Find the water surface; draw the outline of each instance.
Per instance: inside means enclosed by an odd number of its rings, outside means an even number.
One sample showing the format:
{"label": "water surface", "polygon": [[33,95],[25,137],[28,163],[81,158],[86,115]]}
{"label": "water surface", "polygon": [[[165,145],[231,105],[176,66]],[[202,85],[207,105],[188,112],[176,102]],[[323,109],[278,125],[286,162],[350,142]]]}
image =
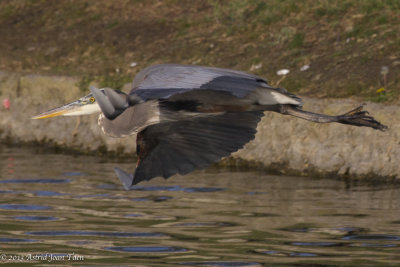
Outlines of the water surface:
{"label": "water surface", "polygon": [[230,172],[213,169],[196,172],[186,176],[176,176],[168,180],[160,178],[139,184],[131,192],[124,191],[113,171],[113,166],[117,165],[127,170],[134,170],[134,160],[122,163],[96,157],[38,153],[33,149],[0,147],[0,261],[7,263],[27,262],[31,265],[126,266],[134,265],[145,266],[328,266],[400,266],[400,189],[396,186],[348,186],[342,181],[301,177],[274,176],[259,172]]}

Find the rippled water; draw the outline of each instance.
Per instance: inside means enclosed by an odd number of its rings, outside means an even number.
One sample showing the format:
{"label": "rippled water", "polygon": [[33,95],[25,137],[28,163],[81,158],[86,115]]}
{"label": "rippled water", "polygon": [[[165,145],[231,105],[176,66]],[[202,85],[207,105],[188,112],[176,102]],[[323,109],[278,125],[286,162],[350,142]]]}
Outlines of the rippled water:
{"label": "rippled water", "polygon": [[[76,157],[57,154],[37,154],[34,149],[21,149],[0,147],[1,156],[0,171],[0,262],[7,263],[25,262],[31,265],[127,266],[352,266],[400,266],[400,189],[395,186],[353,186],[349,188],[341,181],[300,177],[273,176],[258,172],[226,172],[213,169],[167,180],[157,179],[139,185],[129,192],[123,190],[113,171],[114,162],[110,160],[85,156]],[[132,170],[135,162],[117,163],[125,169]]]}

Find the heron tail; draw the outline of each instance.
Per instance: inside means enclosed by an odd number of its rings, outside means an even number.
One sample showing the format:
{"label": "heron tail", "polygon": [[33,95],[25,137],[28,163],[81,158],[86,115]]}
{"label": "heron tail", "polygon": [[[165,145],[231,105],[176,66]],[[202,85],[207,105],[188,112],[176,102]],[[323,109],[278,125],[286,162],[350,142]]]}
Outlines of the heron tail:
{"label": "heron tail", "polygon": [[126,190],[130,190],[133,184],[134,176],[133,174],[126,173],[125,171],[117,167],[114,168],[114,169],[117,176],[120,180],[123,185],[123,186],[125,189]]}

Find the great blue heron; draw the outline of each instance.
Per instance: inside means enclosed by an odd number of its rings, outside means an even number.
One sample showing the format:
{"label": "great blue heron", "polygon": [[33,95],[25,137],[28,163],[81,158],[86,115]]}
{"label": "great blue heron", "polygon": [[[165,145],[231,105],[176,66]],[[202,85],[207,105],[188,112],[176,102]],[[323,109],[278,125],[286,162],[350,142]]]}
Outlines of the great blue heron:
{"label": "great blue heron", "polygon": [[166,178],[178,174],[187,174],[196,169],[202,169],[241,148],[255,137],[257,125],[265,111],[272,111],[320,123],[334,122],[383,130],[387,128],[363,111],[361,106],[342,115],[332,116],[314,113],[302,110],[302,99],[284,89],[271,87],[266,80],[258,76],[234,70],[209,67],[172,64],[150,66],[138,73],[133,82],[133,87],[129,94],[108,88],[99,89],[92,87],[90,94],[72,103],[51,110],[34,117],[36,119],[46,118],[61,115],[67,116],[100,113],[98,121],[103,133],[115,137],[121,137],[137,133],[137,150],[138,160],[134,174],[129,174],[119,168],[115,168],[115,172],[127,190],[134,184],[160,176]]}

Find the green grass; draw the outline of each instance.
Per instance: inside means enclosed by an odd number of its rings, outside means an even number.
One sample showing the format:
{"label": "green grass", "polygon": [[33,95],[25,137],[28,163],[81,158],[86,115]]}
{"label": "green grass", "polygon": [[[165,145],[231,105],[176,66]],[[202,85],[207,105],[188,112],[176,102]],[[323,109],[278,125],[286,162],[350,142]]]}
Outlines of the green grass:
{"label": "green grass", "polygon": [[305,34],[300,32],[301,33],[296,33],[293,37],[289,44],[289,48],[292,49],[300,48],[303,47],[304,43]]}
{"label": "green grass", "polygon": [[81,90],[79,91],[86,92],[88,90],[90,83],[95,79],[91,76],[81,76],[81,78],[77,84],[77,87]]}
{"label": "green grass", "polygon": [[120,90],[125,84],[131,82],[131,77],[123,75],[124,74],[107,74],[105,75],[100,77],[100,82],[99,86],[102,88],[106,88],[107,87]]}

